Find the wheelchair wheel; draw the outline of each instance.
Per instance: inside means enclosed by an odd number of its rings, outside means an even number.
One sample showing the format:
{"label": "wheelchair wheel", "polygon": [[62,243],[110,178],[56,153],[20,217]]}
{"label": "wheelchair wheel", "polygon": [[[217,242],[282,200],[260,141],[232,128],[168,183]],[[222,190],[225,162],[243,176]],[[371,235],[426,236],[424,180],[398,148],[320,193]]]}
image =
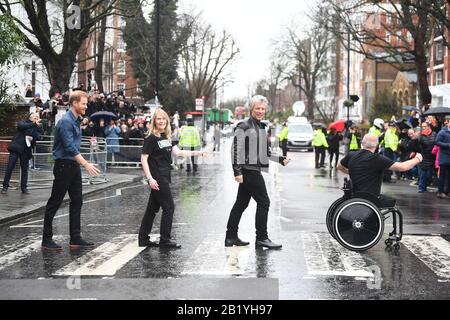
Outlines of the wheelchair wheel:
{"label": "wheelchair wheel", "polygon": [[327,212],[326,219],[326,223],[328,231],[332,236],[334,239],[335,237],[332,226],[333,224],[333,218],[336,211],[337,207],[345,201],[346,200],[342,197],[333,202],[329,208]]}
{"label": "wheelchair wheel", "polygon": [[379,209],[372,202],[359,198],[354,198],[345,201],[337,207],[333,218],[332,227],[336,240],[347,249],[355,251],[365,251],[377,244],[383,235],[384,229],[384,219]]}

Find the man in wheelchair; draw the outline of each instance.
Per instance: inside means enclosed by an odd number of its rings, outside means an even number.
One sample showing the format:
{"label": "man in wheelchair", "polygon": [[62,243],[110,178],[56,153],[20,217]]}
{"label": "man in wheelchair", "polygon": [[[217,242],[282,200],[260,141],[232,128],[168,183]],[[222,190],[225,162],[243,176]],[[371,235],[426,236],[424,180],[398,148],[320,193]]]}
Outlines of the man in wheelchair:
{"label": "man in wheelchair", "polygon": [[422,155],[418,153],[414,158],[404,162],[396,162],[382,155],[375,152],[378,146],[378,137],[372,134],[366,134],[362,141],[362,150],[351,152],[343,158],[338,166],[339,170],[349,175],[352,182],[353,193],[368,194],[372,195],[380,200],[380,206],[385,207],[391,206],[387,203],[393,200],[381,195],[381,189],[383,173],[386,170],[405,172],[413,168],[422,161]]}
{"label": "man in wheelchair", "polygon": [[[384,220],[391,214],[393,221],[393,229],[384,243],[389,247],[393,246],[397,250],[403,234],[403,219],[401,211],[395,206],[396,200],[381,195],[381,189],[383,173],[387,169],[401,172],[408,171],[422,161],[422,154],[417,154],[415,158],[401,163],[392,160],[375,152],[378,146],[378,137],[372,134],[366,134],[362,141],[362,150],[351,152],[341,160],[338,169],[350,176],[350,181],[346,180],[344,187],[345,195],[334,202],[328,209],[326,220],[328,231],[341,245],[350,250],[357,251],[365,251],[376,245],[383,235],[384,231]],[[400,222],[397,230],[397,218]]]}

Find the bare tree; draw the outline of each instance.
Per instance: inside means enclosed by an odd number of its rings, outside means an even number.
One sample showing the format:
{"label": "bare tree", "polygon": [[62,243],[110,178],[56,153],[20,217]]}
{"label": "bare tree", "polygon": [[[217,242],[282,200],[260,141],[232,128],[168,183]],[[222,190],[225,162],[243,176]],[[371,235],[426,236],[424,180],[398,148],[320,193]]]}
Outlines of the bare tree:
{"label": "bare tree", "polygon": [[[316,19],[310,29],[303,34],[292,28],[288,28],[287,37],[284,41],[285,53],[291,60],[291,80],[297,75],[300,79],[300,89],[307,98],[306,105],[306,110],[309,118],[314,119],[316,109],[325,122],[329,122],[334,119],[334,114],[329,114],[316,103],[316,92],[318,79],[329,70],[330,66],[327,55],[332,45],[332,34]],[[320,12],[316,14],[320,15]]]}
{"label": "bare tree", "polygon": [[[338,24],[326,25],[341,42],[345,48],[362,54],[369,59],[375,60],[379,62],[388,63],[401,71],[415,69],[418,76],[419,95],[421,104],[431,104],[431,94],[429,88],[427,73],[427,55],[435,21],[427,8],[433,8],[435,0],[387,0],[383,1],[369,0],[360,0],[349,3],[333,0],[325,0],[326,4],[330,6],[330,15],[339,20]],[[348,37],[352,39],[352,45],[348,45]]]}
{"label": "bare tree", "polygon": [[[48,1],[38,0],[9,1],[5,0],[0,0],[0,10],[3,14],[11,16],[19,28],[22,35],[25,40],[25,46],[32,52],[41,59],[46,68],[51,86],[51,92],[57,91],[62,92],[68,89],[70,80],[76,61],[77,54],[84,40],[89,36],[96,24],[108,16],[115,14],[124,14],[118,0],[101,1],[97,0],[75,0],[71,1],[61,0]],[[18,10],[22,10],[26,13],[27,21],[22,20],[14,15]]]}
{"label": "bare tree", "polygon": [[220,33],[216,33],[211,25],[205,25],[201,20],[199,16],[195,17],[191,16],[183,24],[191,24],[191,33],[187,40],[182,46],[181,57],[184,77],[187,87],[193,98],[196,98],[204,96],[206,101],[209,101],[214,91],[218,85],[219,78],[230,79],[231,75],[227,73],[231,64],[237,56],[239,51],[231,35],[224,31]]}

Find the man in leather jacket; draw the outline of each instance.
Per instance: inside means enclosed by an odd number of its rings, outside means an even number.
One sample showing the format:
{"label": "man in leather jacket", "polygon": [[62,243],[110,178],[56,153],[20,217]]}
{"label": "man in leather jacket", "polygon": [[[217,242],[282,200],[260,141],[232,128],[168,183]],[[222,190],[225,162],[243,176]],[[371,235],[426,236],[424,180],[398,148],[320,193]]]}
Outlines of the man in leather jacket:
{"label": "man in leather jacket", "polygon": [[239,188],[237,198],[229,217],[225,242],[225,247],[249,245],[249,243],[238,238],[238,227],[242,214],[247,207],[251,198],[257,202],[256,219],[256,240],[255,245],[257,248],[264,247],[271,249],[279,249],[282,245],[274,243],[268,238],[267,227],[268,214],[270,203],[265,184],[261,171],[269,167],[269,160],[276,161],[285,166],[291,160],[285,157],[272,156],[269,146],[269,142],[265,128],[265,124],[261,122],[264,118],[268,106],[268,102],[266,98],[262,96],[254,96],[250,102],[250,109],[251,115],[249,119],[238,124],[235,130],[233,146],[232,147],[232,162],[235,179],[239,184]]}

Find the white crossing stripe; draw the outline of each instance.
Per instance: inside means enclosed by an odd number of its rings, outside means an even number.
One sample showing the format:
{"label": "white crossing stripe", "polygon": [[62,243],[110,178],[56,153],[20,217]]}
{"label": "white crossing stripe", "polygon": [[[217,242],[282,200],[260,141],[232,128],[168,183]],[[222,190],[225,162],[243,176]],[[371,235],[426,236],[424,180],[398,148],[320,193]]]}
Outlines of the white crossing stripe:
{"label": "white crossing stripe", "polygon": [[[1,270],[21,261],[26,258],[41,247],[42,241],[42,235],[30,235],[25,237],[19,241],[15,243],[8,245],[2,246],[0,249],[0,270]],[[61,239],[62,237],[58,236],[54,239]]]}
{"label": "white crossing stripe", "polygon": [[450,243],[441,237],[439,236],[403,236],[402,243],[416,256],[435,273],[438,277],[448,279],[450,278]]}
{"label": "white crossing stripe", "polygon": [[[245,274],[249,259],[250,250],[249,246],[239,247],[224,247],[224,234],[209,234],[197,248],[185,264],[184,271],[180,274],[191,275],[241,275]],[[242,234],[241,236],[245,239],[249,236]]]}
{"label": "white crossing stripe", "polygon": [[112,276],[128,262],[139,254],[146,247],[138,247],[138,235],[134,234],[125,234],[119,236],[89,252],[66,266],[58,270],[53,274],[57,276]]}
{"label": "white crossing stripe", "polygon": [[342,276],[367,278],[375,276],[369,269],[361,254],[345,249],[327,233],[318,233],[302,232],[301,234],[308,275],[313,276]]}

